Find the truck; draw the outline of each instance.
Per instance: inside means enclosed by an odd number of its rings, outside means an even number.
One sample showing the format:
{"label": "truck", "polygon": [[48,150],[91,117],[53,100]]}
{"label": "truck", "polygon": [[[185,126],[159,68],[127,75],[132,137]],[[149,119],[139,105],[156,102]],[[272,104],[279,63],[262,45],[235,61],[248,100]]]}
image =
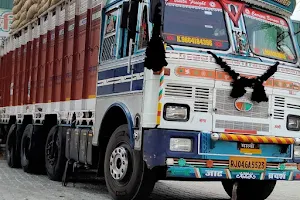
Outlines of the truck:
{"label": "truck", "polygon": [[61,0],[24,25],[12,31],[1,51],[0,76],[0,131],[6,146],[6,162],[12,168],[21,167],[26,173],[39,173],[45,171],[50,180],[61,181],[66,184],[70,177],[82,172],[93,172],[95,176],[104,177],[110,195],[117,200],[138,200],[148,197],[158,180],[211,181],[220,181],[226,193],[234,199],[266,199],[273,192],[277,181],[300,181],[300,89],[299,48],[290,18],[295,8],[296,0],[129,0]]}

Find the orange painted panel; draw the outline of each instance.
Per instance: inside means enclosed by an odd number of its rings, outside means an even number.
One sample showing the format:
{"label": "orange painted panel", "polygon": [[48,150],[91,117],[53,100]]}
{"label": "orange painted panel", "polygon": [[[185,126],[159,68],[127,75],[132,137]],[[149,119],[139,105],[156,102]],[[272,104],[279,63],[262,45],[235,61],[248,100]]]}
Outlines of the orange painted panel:
{"label": "orange painted panel", "polygon": [[4,103],[3,98],[5,97],[3,96],[4,90],[4,82],[5,74],[4,67],[6,63],[6,59],[7,55],[2,55],[0,58],[0,107],[3,107]]}
{"label": "orange painted panel", "polygon": [[20,47],[16,49],[16,59],[15,72],[14,81],[15,87],[14,92],[13,96],[14,94],[14,104],[12,105],[17,106],[19,101],[18,100],[20,96],[19,92],[20,90],[20,78],[19,73],[20,73],[21,51],[21,47]]}
{"label": "orange painted panel", "polygon": [[31,66],[32,66],[31,73],[31,81],[30,98],[30,104],[34,104],[36,102],[37,86],[37,76],[39,60],[39,38],[34,38],[32,45],[32,56],[31,54],[32,59]]}
{"label": "orange painted panel", "polygon": [[25,105],[29,103],[30,91],[29,92],[30,87],[29,86],[29,82],[31,74],[32,64],[32,41],[29,41],[27,44],[25,58],[26,56],[26,61],[25,70],[25,74],[24,89],[24,95],[23,100],[24,98],[24,103]]}
{"label": "orange painted panel", "polygon": [[91,20],[91,25],[92,26],[87,29],[91,32],[87,34],[89,36],[90,34],[91,38],[89,40],[89,46],[88,48],[89,50],[87,54],[88,61],[87,64],[88,68],[87,72],[87,76],[84,82],[86,83],[85,91],[86,91],[84,98],[94,98],[96,94],[97,74],[98,60],[99,56],[100,42],[101,18],[95,17],[93,20],[92,16],[95,16],[100,15],[101,7],[101,5],[98,6],[92,9],[91,14],[87,14],[89,15]]}
{"label": "orange painted panel", "polygon": [[53,95],[52,101],[57,102],[61,100],[62,76],[62,66],[63,68],[62,62],[63,58],[64,40],[64,24],[60,26],[57,26],[55,29],[55,44],[54,63],[54,73],[53,84],[54,84],[52,93]]}
{"label": "orange painted panel", "polygon": [[15,90],[14,89],[15,85],[14,79],[15,75],[16,57],[16,50],[15,48],[12,52],[12,57],[11,55],[12,60],[11,65],[11,70],[10,83],[10,87],[13,86],[13,88],[10,88],[9,97],[9,104],[10,106],[14,105],[14,97],[13,92],[11,95],[11,89]]}
{"label": "orange painted panel", "polygon": [[6,84],[6,92],[5,94],[6,102],[5,106],[9,106],[10,104],[10,87],[12,80],[13,64],[14,62],[12,57],[13,53],[13,51],[10,51],[9,54],[9,62],[8,60],[9,65],[7,67]]}
{"label": "orange painted panel", "polygon": [[63,61],[63,69],[62,73],[63,77],[62,84],[62,97],[61,101],[67,101],[71,99],[72,79],[73,67],[73,62],[74,42],[74,35],[75,31],[74,27],[75,25],[75,21],[76,20],[72,19],[70,21],[66,21],[65,25],[65,29],[66,31],[64,37],[64,43],[63,56],[64,54]]}
{"label": "orange painted panel", "polygon": [[55,35],[55,29],[47,32],[47,43],[46,58],[45,77],[44,97],[44,103],[51,102],[52,98],[52,91],[53,79],[54,61],[54,53]]}
{"label": "orange painted panel", "polygon": [[19,79],[19,91],[18,95],[19,95],[18,101],[18,105],[24,105],[24,101],[25,85],[25,74],[26,62],[27,58],[26,55],[27,49],[26,44],[21,46],[21,59],[20,64]]}
{"label": "orange painted panel", "polygon": [[45,74],[46,62],[47,44],[47,34],[45,34],[40,36],[40,42],[39,61],[38,71],[37,82],[37,102],[35,103],[43,103],[44,101],[44,94],[45,84],[44,86],[45,80]]}
{"label": "orange painted panel", "polygon": [[87,13],[85,13],[79,16],[75,16],[75,24],[74,45],[73,62],[72,90],[72,94],[71,99],[74,100],[82,99],[83,97],[83,79],[84,71],[85,59],[86,31]]}

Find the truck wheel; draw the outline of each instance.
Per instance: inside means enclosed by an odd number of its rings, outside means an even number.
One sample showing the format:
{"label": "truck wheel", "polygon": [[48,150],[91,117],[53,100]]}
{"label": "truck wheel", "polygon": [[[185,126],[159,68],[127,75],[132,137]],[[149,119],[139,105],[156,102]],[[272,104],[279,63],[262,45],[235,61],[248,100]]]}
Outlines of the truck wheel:
{"label": "truck wheel", "polygon": [[133,150],[130,146],[130,141],[129,136],[128,125],[122,125],[115,130],[110,139],[107,147],[105,155],[104,168],[104,173],[107,187],[110,194],[115,200],[135,200],[146,199],[151,193],[154,187],[156,181],[155,174],[147,168],[143,160],[142,152]]}
{"label": "truck wheel", "polygon": [[14,124],[10,127],[10,130],[9,130],[6,142],[6,159],[8,166],[12,168],[16,168],[20,166],[20,160],[18,152],[17,154],[16,141],[17,143],[16,134],[17,126],[18,125]]}
{"label": "truck wheel", "polygon": [[32,124],[28,124],[25,128],[25,129],[22,136],[21,145],[21,165],[23,169],[24,172],[31,173],[35,172],[35,166],[37,166],[37,164],[38,160],[37,160],[36,156],[38,149],[33,148],[35,147],[35,145],[33,139],[33,134],[34,128]]}
{"label": "truck wheel", "polygon": [[[274,189],[276,184],[276,181],[264,180],[266,181],[254,180],[245,180],[243,181],[239,181],[238,187],[237,190],[237,196],[238,200],[254,200],[252,199],[258,200],[262,200],[267,199]],[[229,196],[232,197],[232,192],[234,181],[232,180],[223,180],[222,183],[224,189]],[[249,191],[255,191],[250,193],[249,192]]]}
{"label": "truck wheel", "polygon": [[65,153],[65,148],[66,138],[65,133],[63,128],[56,125],[56,126],[52,127],[48,135],[45,148],[45,163],[47,174],[49,179],[55,181],[61,181],[62,179],[63,174],[66,162]]}

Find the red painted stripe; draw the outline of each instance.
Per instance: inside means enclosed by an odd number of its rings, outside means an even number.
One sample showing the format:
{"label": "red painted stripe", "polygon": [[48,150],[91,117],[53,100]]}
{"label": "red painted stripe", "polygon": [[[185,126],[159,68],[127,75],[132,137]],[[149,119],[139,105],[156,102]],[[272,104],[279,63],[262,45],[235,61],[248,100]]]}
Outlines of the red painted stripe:
{"label": "red painted stripe", "polygon": [[157,116],[161,116],[161,111],[158,111],[157,114]]}
{"label": "red painted stripe", "polygon": [[279,138],[275,137],[278,143],[278,144],[282,144],[282,142]]}
{"label": "red painted stripe", "polygon": [[256,137],[260,143],[264,143],[264,142],[261,137]]}
{"label": "red painted stripe", "polygon": [[229,140],[233,140],[233,138],[229,135],[231,134],[227,134],[226,136],[228,139]]}
{"label": "red painted stripe", "polygon": [[238,140],[242,142],[243,140],[243,139],[240,135],[236,135],[236,136],[238,139]]}
{"label": "red painted stripe", "polygon": [[273,143],[274,142],[270,139],[272,138],[266,137],[269,142],[269,143]]}
{"label": "red painted stripe", "polygon": [[225,129],[225,132],[229,133],[233,133],[248,134],[257,134],[257,131],[255,130],[244,130],[230,129]]}
{"label": "red painted stripe", "polygon": [[288,143],[286,144],[293,144],[293,140],[290,139],[292,138],[287,138],[284,140]]}
{"label": "red painted stripe", "polygon": [[249,141],[249,142],[253,142],[255,141],[251,138],[253,137],[247,136],[246,136]]}

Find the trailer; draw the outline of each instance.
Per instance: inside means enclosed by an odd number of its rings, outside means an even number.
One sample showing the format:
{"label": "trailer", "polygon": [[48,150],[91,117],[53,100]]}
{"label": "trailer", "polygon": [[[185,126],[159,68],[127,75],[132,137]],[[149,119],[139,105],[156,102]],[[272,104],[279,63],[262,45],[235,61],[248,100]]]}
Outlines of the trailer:
{"label": "trailer", "polygon": [[11,168],[22,167],[25,172],[34,173],[45,171],[50,180],[62,181],[64,186],[70,177],[81,171],[90,171],[105,178],[108,190],[113,199],[124,200],[142,199],[149,196],[158,180],[221,181],[226,193],[234,199],[266,199],[273,191],[277,181],[300,181],[300,89],[299,48],[290,18],[295,8],[296,0],[246,0],[242,1],[224,0],[107,0],[61,0],[23,26],[12,31],[0,53],[0,135],[6,144],[6,162]]}

